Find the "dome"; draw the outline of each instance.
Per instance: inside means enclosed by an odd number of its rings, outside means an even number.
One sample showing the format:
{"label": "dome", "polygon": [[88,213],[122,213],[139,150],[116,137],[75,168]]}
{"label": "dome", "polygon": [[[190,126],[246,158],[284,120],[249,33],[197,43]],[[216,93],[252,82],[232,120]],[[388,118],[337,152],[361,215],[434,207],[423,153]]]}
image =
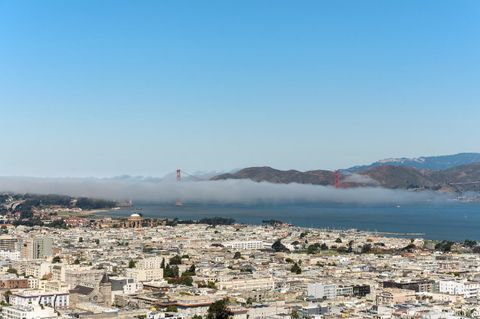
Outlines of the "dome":
{"label": "dome", "polygon": [[132,217],[141,217],[141,215],[137,213],[133,213],[129,216]]}

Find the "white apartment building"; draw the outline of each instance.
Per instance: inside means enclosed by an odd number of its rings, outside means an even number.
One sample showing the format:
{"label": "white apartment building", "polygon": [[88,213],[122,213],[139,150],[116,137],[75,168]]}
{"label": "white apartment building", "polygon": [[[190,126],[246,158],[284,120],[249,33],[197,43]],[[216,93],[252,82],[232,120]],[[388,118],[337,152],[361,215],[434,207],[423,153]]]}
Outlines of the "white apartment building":
{"label": "white apartment building", "polygon": [[70,287],[66,284],[60,281],[50,280],[43,280],[36,278],[29,277],[28,280],[28,286],[30,289],[39,290],[46,292],[57,291],[68,291]]}
{"label": "white apartment building", "polygon": [[165,312],[155,311],[149,311],[147,315],[146,319],[183,319],[186,317],[182,314],[168,314],[168,316]]}
{"label": "white apartment building", "polygon": [[27,259],[43,259],[52,256],[52,250],[53,242],[52,238],[46,237],[37,237],[28,239],[24,242],[22,246],[21,253],[22,258]]}
{"label": "white apartment building", "polygon": [[43,307],[39,305],[29,305],[27,306],[8,306],[2,308],[2,319],[49,319],[58,318],[58,317],[54,309],[50,307]]}
{"label": "white apartment building", "polygon": [[129,278],[120,277],[116,277],[114,278],[110,278],[110,279],[112,286],[112,293],[116,292],[127,295],[139,293],[143,288],[143,284],[134,280],[135,279]]}
{"label": "white apartment building", "polygon": [[5,251],[17,251],[19,247],[19,240],[13,236],[9,235],[0,235],[0,250]]}
{"label": "white apartment building", "polygon": [[145,258],[137,261],[136,266],[136,268],[145,269],[161,269],[161,266],[163,258],[159,257],[148,257],[150,258]]}
{"label": "white apartment building", "polygon": [[335,299],[337,296],[337,286],[334,284],[312,283],[314,284],[308,284],[307,287],[307,294],[309,298],[318,299]]}
{"label": "white apartment building", "polygon": [[14,251],[0,250],[0,260],[8,260],[15,261],[20,259],[20,251]]}
{"label": "white apartment building", "polygon": [[28,287],[32,289],[39,289],[40,280],[37,278],[29,277],[28,280]]}
{"label": "white apartment building", "polygon": [[128,268],[126,272],[126,277],[132,279],[137,282],[141,282],[161,280],[163,279],[163,269],[161,268],[162,258],[158,257],[151,257],[140,260],[136,263],[135,268]]}
{"label": "white apartment building", "polygon": [[272,277],[264,277],[262,278],[243,278],[221,281],[216,284],[220,290],[273,290],[275,286],[275,283]]}
{"label": "white apartment building", "polygon": [[254,250],[263,249],[264,245],[263,241],[229,241],[231,242],[227,242],[223,243],[223,246],[227,248],[233,249],[244,250]]}
{"label": "white apartment building", "polygon": [[11,295],[9,301],[11,305],[16,306],[21,306],[25,307],[33,304],[46,306],[50,306],[54,308],[67,308],[69,305],[69,292],[45,292],[37,290],[26,290],[24,291],[16,292]]}
{"label": "white apartment building", "polygon": [[25,274],[27,277],[30,276],[40,279],[45,275],[51,272],[52,266],[52,264],[47,262],[43,262],[39,263],[31,263],[25,266]]}
{"label": "white apartment building", "polygon": [[339,296],[352,296],[353,294],[353,286],[337,286],[336,289],[336,295]]}
{"label": "white apartment building", "polygon": [[85,267],[77,265],[69,265],[60,264],[52,266],[52,280],[64,282],[72,289],[77,285],[94,286],[100,281],[105,272],[104,270],[98,269],[93,269],[89,267]]}
{"label": "white apartment building", "polygon": [[454,295],[461,295],[465,298],[478,298],[480,291],[480,282],[468,281],[441,280],[443,281],[439,281],[439,292]]}

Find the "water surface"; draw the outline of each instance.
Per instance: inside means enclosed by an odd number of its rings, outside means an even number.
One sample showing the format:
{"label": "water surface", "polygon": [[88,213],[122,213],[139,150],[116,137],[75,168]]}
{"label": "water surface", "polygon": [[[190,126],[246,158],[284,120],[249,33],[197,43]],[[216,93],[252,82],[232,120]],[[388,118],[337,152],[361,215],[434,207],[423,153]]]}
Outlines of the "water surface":
{"label": "water surface", "polygon": [[[480,240],[480,203],[462,203],[458,202],[438,203],[428,203],[401,205],[362,205],[329,203],[265,204],[248,205],[194,204],[188,204],[178,207],[173,204],[140,204],[135,206],[144,217],[161,217],[197,220],[206,217],[230,217],[241,223],[258,224],[267,219],[276,219],[299,226],[321,228],[349,229],[353,228],[361,230],[402,233],[424,233],[426,239],[445,239],[459,241],[467,239]],[[107,213],[113,216],[128,216],[136,209],[130,208]]]}

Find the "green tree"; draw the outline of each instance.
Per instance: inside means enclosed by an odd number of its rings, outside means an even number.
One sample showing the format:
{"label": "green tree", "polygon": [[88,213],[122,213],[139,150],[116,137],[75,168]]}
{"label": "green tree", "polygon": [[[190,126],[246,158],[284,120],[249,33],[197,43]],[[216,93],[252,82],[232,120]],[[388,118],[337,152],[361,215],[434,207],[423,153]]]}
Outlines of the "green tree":
{"label": "green tree", "polygon": [[212,289],[216,289],[216,286],[215,281],[208,281],[207,286],[208,288]]}
{"label": "green tree", "polygon": [[452,245],[453,247],[454,242],[450,241],[443,240],[435,245],[435,250],[438,250],[444,252],[450,252],[451,250]]}
{"label": "green tree", "polygon": [[12,296],[12,292],[9,290],[8,290],[4,292],[4,298],[7,303],[9,303],[10,299],[9,301],[11,294]]}
{"label": "green tree", "polygon": [[237,253],[236,251],[233,257],[233,259],[240,259],[241,257],[241,253],[237,251]]}
{"label": "green tree", "polygon": [[361,253],[367,253],[371,252],[372,246],[371,244],[367,244],[367,243],[363,245],[361,251]]}
{"label": "green tree", "polygon": [[188,275],[184,275],[182,274],[181,278],[180,276],[179,284],[185,285],[187,286],[191,286],[193,285],[193,281],[192,277]]}
{"label": "green tree", "polygon": [[177,312],[178,310],[177,311],[177,306],[173,305],[169,305],[168,307],[167,305],[166,312]]}
{"label": "green tree", "polygon": [[318,243],[314,243],[316,244],[312,244],[307,247],[307,254],[315,254],[319,252],[320,250],[321,245]]}
{"label": "green tree", "polygon": [[474,240],[467,240],[469,239],[465,240],[463,245],[466,247],[471,248],[475,247],[477,244],[478,243]]}
{"label": "green tree", "polygon": [[83,237],[79,237],[79,243],[83,243],[84,239],[83,241]]}
{"label": "green tree", "polygon": [[290,271],[293,273],[297,274],[301,274],[302,271],[299,265],[297,264],[299,263],[293,263],[295,264],[291,267]]}
{"label": "green tree", "polygon": [[55,256],[54,258],[53,256],[52,263],[61,263],[61,259],[60,256]]}
{"label": "green tree", "polygon": [[135,268],[136,266],[136,262],[132,259],[130,259],[128,266],[128,268]]}
{"label": "green tree", "polygon": [[195,275],[196,273],[196,268],[195,264],[192,264],[188,270],[188,273],[192,275]]}
{"label": "green tree", "polygon": [[222,299],[215,302],[210,305],[207,312],[207,319],[226,319],[231,318],[233,314],[228,308],[228,302],[226,299]]}
{"label": "green tree", "polygon": [[406,251],[411,252],[415,249],[416,249],[416,248],[415,244],[411,243],[401,249],[402,251]]}
{"label": "green tree", "polygon": [[18,273],[17,269],[13,268],[11,268],[11,267],[7,269],[7,272],[10,273],[18,275]]}
{"label": "green tree", "polygon": [[290,251],[286,246],[282,244],[280,238],[273,243],[272,248],[275,252],[288,252]]}
{"label": "green tree", "polygon": [[182,260],[181,260],[182,258],[178,255],[177,255],[170,258],[169,263],[171,265],[178,265],[182,264]]}
{"label": "green tree", "polygon": [[164,278],[177,278],[179,275],[179,271],[177,266],[176,265],[172,266],[171,267],[168,263],[164,270]]}

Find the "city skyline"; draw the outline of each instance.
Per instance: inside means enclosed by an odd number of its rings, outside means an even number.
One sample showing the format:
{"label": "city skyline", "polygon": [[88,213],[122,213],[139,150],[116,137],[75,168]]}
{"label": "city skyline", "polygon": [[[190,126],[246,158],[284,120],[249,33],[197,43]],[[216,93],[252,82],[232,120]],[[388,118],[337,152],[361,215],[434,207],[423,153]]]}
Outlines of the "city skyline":
{"label": "city skyline", "polygon": [[0,0],[0,218],[0,319],[442,319],[480,319],[480,124],[480,2],[472,0],[381,1],[377,0],[244,0],[240,1],[144,0]]}
{"label": "city skyline", "polygon": [[281,169],[338,169],[391,157],[412,157],[480,151],[475,137],[479,136],[480,94],[476,84],[480,82],[478,2],[416,1],[388,2],[365,1],[325,2],[305,1],[300,4],[286,1],[266,2],[154,2],[93,1],[71,2],[0,1],[0,126],[4,136],[0,176],[103,177],[123,175],[161,176],[178,168],[190,171],[224,171],[251,166],[270,166]]}

